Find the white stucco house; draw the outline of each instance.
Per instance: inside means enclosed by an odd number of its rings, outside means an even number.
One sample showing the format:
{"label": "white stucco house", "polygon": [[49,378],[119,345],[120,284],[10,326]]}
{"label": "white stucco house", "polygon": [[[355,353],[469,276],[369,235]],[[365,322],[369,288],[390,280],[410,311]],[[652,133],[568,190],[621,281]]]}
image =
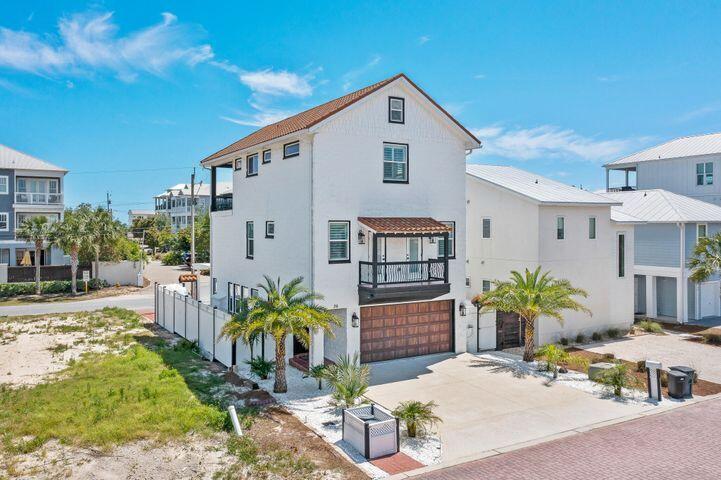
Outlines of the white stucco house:
{"label": "white stucco house", "polygon": [[[466,236],[465,162],[467,153],[481,145],[475,137],[406,76],[399,74],[258,130],[202,160],[202,165],[211,169],[211,268],[213,304],[232,311],[238,298],[254,294],[265,273],[284,282],[301,275],[306,286],[325,296],[324,304],[342,320],[333,338],[314,331],[309,353],[298,342],[288,339],[288,355],[308,355],[313,365],[341,354],[360,353],[363,363],[447,351],[463,352],[466,348],[466,319],[458,319],[461,304],[466,298],[465,242],[458,241]],[[232,168],[232,195],[219,196],[217,189],[218,168]]]}
{"label": "white stucco house", "polygon": [[[620,206],[621,202],[509,166],[468,165],[466,179],[467,200],[466,241],[468,300],[492,287],[492,280],[508,280],[512,270],[521,272],[541,267],[542,271],[550,271],[553,277],[565,279],[588,292],[588,298],[579,300],[592,311],[592,317],[583,312],[564,312],[565,321],[562,325],[554,319],[541,318],[537,326],[535,341],[537,345],[557,341],[562,337],[573,338],[580,333],[587,335],[610,328],[628,328],[633,322],[633,281],[634,218],[612,218],[612,207]],[[474,310],[473,319],[469,320],[468,351],[499,349],[520,346],[523,342],[522,328],[517,315],[497,312],[478,315]]]}

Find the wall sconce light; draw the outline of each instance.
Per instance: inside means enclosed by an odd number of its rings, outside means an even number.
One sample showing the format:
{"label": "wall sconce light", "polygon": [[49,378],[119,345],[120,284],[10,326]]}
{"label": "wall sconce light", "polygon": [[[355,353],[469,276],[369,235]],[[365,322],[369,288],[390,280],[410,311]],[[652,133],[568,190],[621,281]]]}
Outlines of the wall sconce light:
{"label": "wall sconce light", "polygon": [[436,237],[432,236],[430,237],[429,238],[429,243],[432,244],[436,244]]}
{"label": "wall sconce light", "polygon": [[467,309],[464,301],[459,304],[459,312],[461,317],[465,317],[467,313]]}
{"label": "wall sconce light", "polygon": [[358,237],[358,244],[361,245],[365,244],[365,234],[361,229],[360,231],[359,229],[357,239]]}
{"label": "wall sconce light", "polygon": [[357,313],[354,312],[352,315],[351,319],[352,321],[352,327],[354,328],[358,328],[359,326],[359,318],[357,314]]}

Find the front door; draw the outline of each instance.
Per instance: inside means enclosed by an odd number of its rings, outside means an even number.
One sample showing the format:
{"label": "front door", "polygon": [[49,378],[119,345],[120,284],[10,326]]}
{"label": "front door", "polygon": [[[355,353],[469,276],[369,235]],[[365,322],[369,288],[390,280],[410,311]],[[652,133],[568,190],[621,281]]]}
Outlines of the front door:
{"label": "front door", "polygon": [[[410,262],[418,262],[421,260],[420,243],[420,238],[408,238],[407,249],[407,260]],[[409,266],[409,280],[421,280],[421,267],[420,263],[411,263]]]}
{"label": "front door", "polygon": [[718,315],[719,285],[719,281],[713,281],[709,282],[704,282],[699,284],[699,318],[703,318]]}

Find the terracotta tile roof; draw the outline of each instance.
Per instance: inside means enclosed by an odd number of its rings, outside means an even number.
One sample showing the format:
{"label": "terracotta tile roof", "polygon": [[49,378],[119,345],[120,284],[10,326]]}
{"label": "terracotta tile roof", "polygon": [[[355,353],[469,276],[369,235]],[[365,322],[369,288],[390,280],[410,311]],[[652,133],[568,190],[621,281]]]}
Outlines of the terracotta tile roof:
{"label": "terracotta tile roof", "polygon": [[292,116],[275,123],[265,126],[245,137],[203,159],[201,163],[215,159],[230,153],[237,152],[271,140],[296,132],[307,129],[385,86],[402,77],[412,85],[467,134],[479,143],[475,136],[464,127],[404,74],[400,73],[389,78]]}
{"label": "terracotta tile roof", "polygon": [[359,222],[378,233],[397,233],[401,234],[405,233],[426,234],[441,234],[447,232],[451,232],[452,228],[430,217],[358,217]]}

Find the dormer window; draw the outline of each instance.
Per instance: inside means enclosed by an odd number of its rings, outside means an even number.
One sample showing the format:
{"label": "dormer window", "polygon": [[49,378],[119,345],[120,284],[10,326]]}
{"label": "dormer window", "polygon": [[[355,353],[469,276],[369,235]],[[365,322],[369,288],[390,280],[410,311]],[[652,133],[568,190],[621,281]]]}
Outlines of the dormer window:
{"label": "dormer window", "polygon": [[405,119],[404,108],[404,99],[399,97],[389,97],[389,122],[394,123],[403,124]]}

